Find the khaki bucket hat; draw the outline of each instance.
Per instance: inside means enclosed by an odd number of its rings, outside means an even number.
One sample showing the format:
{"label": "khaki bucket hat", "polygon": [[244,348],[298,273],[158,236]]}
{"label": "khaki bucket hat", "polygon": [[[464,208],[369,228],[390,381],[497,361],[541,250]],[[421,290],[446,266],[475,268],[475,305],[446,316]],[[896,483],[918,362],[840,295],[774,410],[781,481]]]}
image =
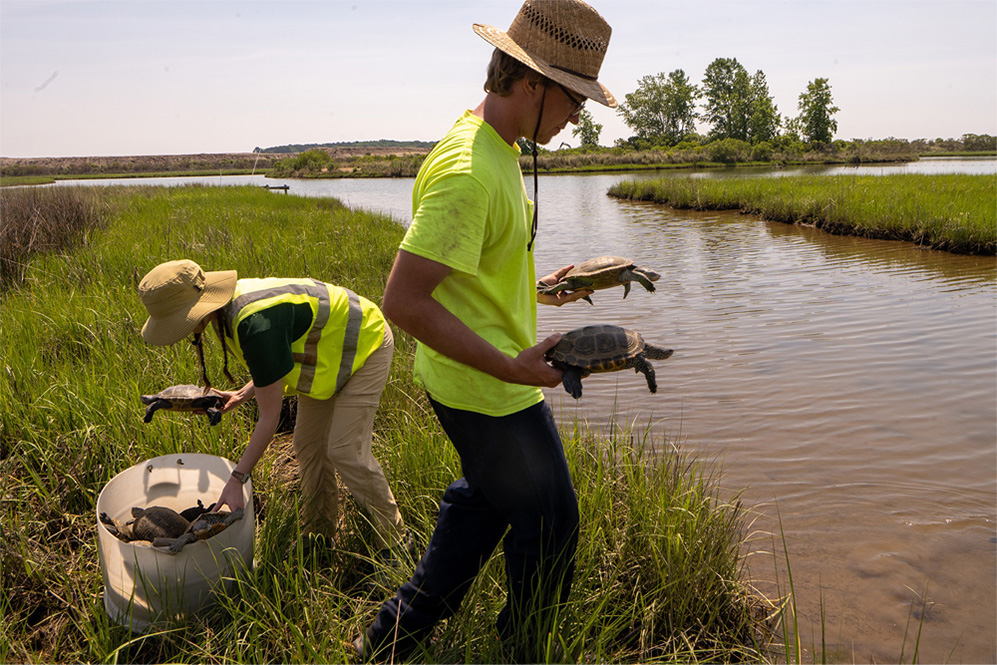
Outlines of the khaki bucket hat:
{"label": "khaki bucket hat", "polygon": [[237,278],[237,271],[222,271],[206,272],[194,261],[183,259],[161,264],[149,272],[138,286],[140,296],[150,316],[142,328],[142,336],[145,342],[154,345],[168,345],[178,342],[191,333],[203,317],[227,304],[234,294]]}
{"label": "khaki bucket hat", "polygon": [[507,32],[488,25],[474,23],[473,30],[495,47],[556,82],[610,108],[617,107],[616,99],[597,79],[610,39],[611,29],[607,22],[590,6],[580,0],[526,0]]}

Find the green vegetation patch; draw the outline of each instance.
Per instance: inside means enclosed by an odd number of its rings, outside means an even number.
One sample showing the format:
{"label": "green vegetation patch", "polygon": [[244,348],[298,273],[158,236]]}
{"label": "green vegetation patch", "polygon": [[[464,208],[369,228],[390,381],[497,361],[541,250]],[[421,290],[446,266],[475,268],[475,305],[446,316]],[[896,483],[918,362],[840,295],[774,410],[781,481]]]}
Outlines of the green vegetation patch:
{"label": "green vegetation patch", "polygon": [[[243,276],[308,276],[339,283],[379,302],[403,229],[388,216],[346,209],[336,200],[273,195],[256,187],[94,187],[104,214],[85,242],[31,255],[18,282],[0,293],[5,362],[0,381],[0,469],[3,480],[0,528],[0,660],[6,662],[347,662],[348,644],[371,621],[381,602],[412,572],[375,564],[376,543],[369,525],[344,492],[340,533],[333,547],[301,536],[298,529],[298,483],[287,434],[272,445],[253,475],[258,516],[254,571],[237,576],[236,591],[200,618],[173,622],[162,631],[139,637],[111,623],[104,612],[96,540],[95,502],[104,485],[122,469],[158,455],[194,451],[238,459],[254,424],[251,407],[229,414],[216,428],[195,417],[162,417],[144,425],[139,395],[176,383],[197,382],[199,373],[193,349],[186,343],[163,348],[144,345],[139,333],[146,316],[135,288],[147,270],[165,260],[190,257],[208,270],[235,268]],[[720,498],[711,468],[683,458],[673,446],[627,431],[602,439],[574,430],[563,435],[579,498],[582,528],[573,590],[558,618],[558,632],[545,643],[543,660],[584,662],[759,661],[758,617],[772,609],[751,595],[743,574],[744,511],[738,502]],[[428,541],[444,488],[460,474],[459,461],[411,376],[413,341],[396,330],[396,355],[375,425],[374,448],[420,548]],[[456,616],[440,626],[430,650],[415,657],[424,662],[504,662],[493,621],[504,600],[504,561],[500,550],[489,561]],[[221,354],[214,338],[206,344],[209,375],[222,387]],[[38,196],[59,196],[57,189],[44,189]]]}
{"label": "green vegetation patch", "polygon": [[902,174],[882,176],[793,176],[769,178],[732,178],[716,179],[668,178],[644,181],[623,181],[610,189],[610,196],[667,204],[677,208],[704,210],[735,210],[777,221],[811,225],[832,233],[908,241],[929,247],[957,253],[993,255],[997,252],[997,177],[990,175],[939,175]]}

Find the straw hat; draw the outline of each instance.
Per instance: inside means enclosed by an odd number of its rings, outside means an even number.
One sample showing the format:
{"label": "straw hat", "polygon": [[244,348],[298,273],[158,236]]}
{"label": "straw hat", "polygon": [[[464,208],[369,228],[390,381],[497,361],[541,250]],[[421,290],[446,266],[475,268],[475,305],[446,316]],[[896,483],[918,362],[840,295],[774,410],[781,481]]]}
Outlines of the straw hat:
{"label": "straw hat", "polygon": [[227,304],[234,294],[237,278],[236,271],[204,272],[198,264],[190,260],[184,259],[164,263],[151,270],[142,280],[138,288],[140,296],[150,316],[142,328],[142,336],[147,343],[155,345],[168,345],[179,341],[190,334],[203,317]]}
{"label": "straw hat", "polygon": [[597,79],[610,38],[611,29],[607,22],[591,7],[580,0],[526,0],[507,32],[482,24],[473,24],[474,31],[492,45],[547,77],[599,103],[612,108],[618,106],[615,98]]}

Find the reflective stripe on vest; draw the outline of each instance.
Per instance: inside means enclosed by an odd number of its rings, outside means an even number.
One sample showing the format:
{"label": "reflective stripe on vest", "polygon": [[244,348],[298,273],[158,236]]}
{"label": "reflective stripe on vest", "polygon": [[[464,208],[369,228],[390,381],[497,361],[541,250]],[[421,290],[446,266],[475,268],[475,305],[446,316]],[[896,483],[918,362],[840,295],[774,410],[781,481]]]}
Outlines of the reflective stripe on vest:
{"label": "reflective stripe on vest", "polygon": [[[309,393],[312,388],[318,360],[318,347],[325,326],[328,322],[331,311],[331,305],[327,284],[313,279],[311,284],[292,284],[249,292],[234,299],[224,308],[230,321],[235,321],[243,308],[257,301],[288,294],[309,296],[317,300],[318,305],[314,320],[306,338],[303,351],[292,353],[293,362],[302,366],[295,389],[299,393]],[[356,357],[359,335],[363,320],[362,306],[356,294],[345,287],[340,287],[348,297],[348,316],[340,364],[337,375],[335,392],[339,392],[351,376],[353,364]]]}
{"label": "reflective stripe on vest", "polygon": [[348,317],[343,343],[342,356],[336,382],[337,394],[351,377],[353,364],[356,357],[363,316],[362,307],[356,294],[350,290],[343,288],[347,295],[349,304]]}

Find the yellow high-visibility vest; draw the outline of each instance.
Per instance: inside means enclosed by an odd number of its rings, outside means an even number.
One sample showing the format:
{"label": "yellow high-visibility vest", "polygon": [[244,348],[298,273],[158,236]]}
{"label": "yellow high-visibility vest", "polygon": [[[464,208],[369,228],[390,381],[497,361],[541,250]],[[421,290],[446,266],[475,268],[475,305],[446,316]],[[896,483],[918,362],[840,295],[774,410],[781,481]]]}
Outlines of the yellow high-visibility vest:
{"label": "yellow high-visibility vest", "polygon": [[339,391],[353,374],[384,341],[385,320],[379,308],[372,302],[348,289],[309,279],[262,278],[258,279],[239,279],[232,299],[224,309],[229,320],[232,337],[226,337],[230,350],[245,364],[237,333],[239,325],[246,317],[280,303],[310,304],[314,321],[307,332],[292,342],[294,368],[281,379],[285,395],[304,394],[316,399],[327,399]]}

